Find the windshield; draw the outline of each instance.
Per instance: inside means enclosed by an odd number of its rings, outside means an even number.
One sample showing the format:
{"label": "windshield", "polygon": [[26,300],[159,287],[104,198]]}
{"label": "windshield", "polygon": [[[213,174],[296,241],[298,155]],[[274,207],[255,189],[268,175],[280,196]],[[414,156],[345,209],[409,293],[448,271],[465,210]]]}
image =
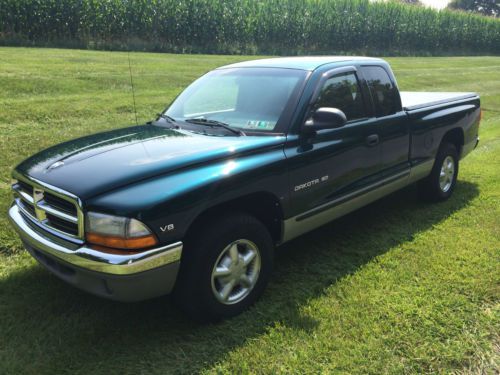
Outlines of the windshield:
{"label": "windshield", "polygon": [[194,82],[175,100],[165,113],[176,120],[184,120],[198,118],[222,122],[232,127],[239,128],[246,131],[277,132],[277,125],[291,99],[297,92],[306,75],[306,71],[287,69],[265,68],[235,68],[215,70],[205,75]]}

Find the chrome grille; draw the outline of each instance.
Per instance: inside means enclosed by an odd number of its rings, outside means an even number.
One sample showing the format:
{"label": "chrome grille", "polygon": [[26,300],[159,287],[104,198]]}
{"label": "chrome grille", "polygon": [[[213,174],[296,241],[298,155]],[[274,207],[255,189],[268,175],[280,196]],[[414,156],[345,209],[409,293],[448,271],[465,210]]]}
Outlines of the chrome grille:
{"label": "chrome grille", "polygon": [[21,210],[23,214],[43,228],[67,238],[83,240],[84,232],[84,224],[83,215],[78,198],[70,193],[44,183],[18,175],[13,175],[18,181],[12,185],[15,198],[15,202]]}
{"label": "chrome grille", "polygon": [[22,181],[17,181],[17,185],[18,184],[20,189],[31,196],[33,195],[33,186],[26,183]]}
{"label": "chrome grille", "polygon": [[72,216],[77,217],[77,210],[75,204],[64,199],[62,199],[46,191],[45,190],[44,196],[44,200],[46,203],[48,207],[52,207],[57,209],[67,214]]}
{"label": "chrome grille", "polygon": [[27,203],[23,200],[17,200],[16,202],[23,212],[34,218],[36,217],[36,214],[33,205]]}

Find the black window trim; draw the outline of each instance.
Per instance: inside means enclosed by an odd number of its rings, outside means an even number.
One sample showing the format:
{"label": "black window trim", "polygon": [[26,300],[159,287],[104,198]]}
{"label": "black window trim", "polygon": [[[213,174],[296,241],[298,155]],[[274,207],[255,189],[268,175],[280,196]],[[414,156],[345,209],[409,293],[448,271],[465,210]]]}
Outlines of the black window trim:
{"label": "black window trim", "polygon": [[[399,89],[394,79],[394,77],[388,69],[384,65],[374,64],[362,64],[360,67],[360,73],[363,75],[368,92],[371,102],[373,109],[373,117],[378,118],[382,118],[394,115],[402,111],[402,105],[401,98],[399,94]],[[378,112],[377,105],[375,101],[374,94],[371,89],[366,78],[365,69],[363,68],[372,68],[374,67],[381,68],[386,74],[390,82],[397,93],[398,103],[399,107],[397,111],[393,113],[386,115],[380,115]]]}
{"label": "black window trim", "polygon": [[353,73],[356,79],[358,85],[359,91],[362,97],[364,113],[365,113],[365,117],[349,120],[345,123],[348,124],[356,123],[361,121],[365,121],[373,117],[371,114],[372,110],[367,107],[369,99],[372,106],[371,97],[366,99],[366,95],[363,89],[363,85],[362,81],[364,78],[361,73],[359,69],[355,66],[345,66],[343,67],[334,68],[323,73],[318,83],[310,100],[308,105],[308,109],[305,116],[303,120],[304,122],[310,115],[311,109],[314,104],[318,98],[323,87],[326,81],[331,78],[337,75],[349,73]]}

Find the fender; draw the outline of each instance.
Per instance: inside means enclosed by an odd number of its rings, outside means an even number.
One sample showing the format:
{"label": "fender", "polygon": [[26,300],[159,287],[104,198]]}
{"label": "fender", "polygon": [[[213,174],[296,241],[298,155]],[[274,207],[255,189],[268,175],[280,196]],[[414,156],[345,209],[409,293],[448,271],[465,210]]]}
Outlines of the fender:
{"label": "fender", "polygon": [[181,239],[191,224],[200,214],[213,207],[246,195],[260,191],[275,195],[285,207],[288,200],[287,170],[283,167],[285,159],[282,143],[255,153],[229,158],[212,163],[185,169],[176,173],[147,180],[109,192],[89,200],[84,210],[103,212],[121,216],[133,217],[144,222],[155,232],[162,244]]}

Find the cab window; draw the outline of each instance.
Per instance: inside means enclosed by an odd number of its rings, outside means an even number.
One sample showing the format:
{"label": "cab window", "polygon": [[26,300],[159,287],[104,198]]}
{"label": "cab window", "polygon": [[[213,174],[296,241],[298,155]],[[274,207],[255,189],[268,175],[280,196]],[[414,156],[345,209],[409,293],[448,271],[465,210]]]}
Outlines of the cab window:
{"label": "cab window", "polygon": [[393,84],[387,72],[382,67],[376,66],[365,66],[363,69],[363,74],[366,79],[368,85],[373,99],[376,111],[377,117],[387,116],[395,113],[401,110],[399,96],[397,89]]}
{"label": "cab window", "polygon": [[364,104],[360,88],[355,73],[344,73],[342,74],[336,75],[326,80],[313,107],[314,110],[323,107],[327,107],[338,108],[344,112],[348,121],[364,118],[366,117]]}

